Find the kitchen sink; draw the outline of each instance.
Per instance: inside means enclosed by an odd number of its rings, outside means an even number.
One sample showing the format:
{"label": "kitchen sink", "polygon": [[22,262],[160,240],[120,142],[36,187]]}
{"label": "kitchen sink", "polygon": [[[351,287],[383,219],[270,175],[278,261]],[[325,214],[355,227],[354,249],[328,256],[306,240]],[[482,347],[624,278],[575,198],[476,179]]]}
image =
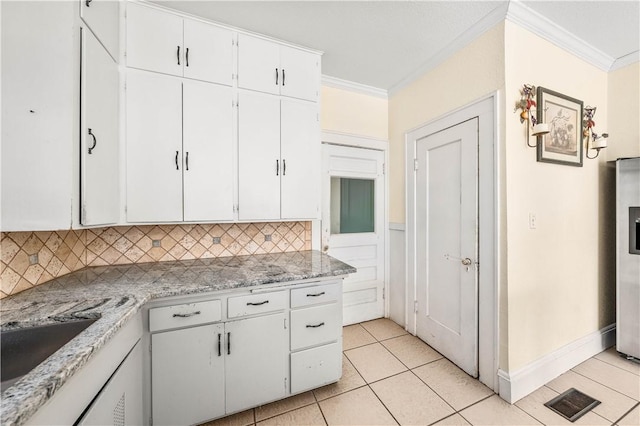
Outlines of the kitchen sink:
{"label": "kitchen sink", "polygon": [[3,391],[25,375],[76,336],[96,321],[98,319],[73,319],[71,321],[0,332],[0,369],[1,391]]}

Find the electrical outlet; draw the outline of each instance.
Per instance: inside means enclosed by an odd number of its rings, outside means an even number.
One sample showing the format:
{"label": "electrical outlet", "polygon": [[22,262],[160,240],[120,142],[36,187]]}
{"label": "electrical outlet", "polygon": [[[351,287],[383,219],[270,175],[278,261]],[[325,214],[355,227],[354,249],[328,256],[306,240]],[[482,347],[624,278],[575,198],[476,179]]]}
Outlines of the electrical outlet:
{"label": "electrical outlet", "polygon": [[532,230],[537,228],[537,217],[535,213],[529,213],[529,228],[532,229]]}

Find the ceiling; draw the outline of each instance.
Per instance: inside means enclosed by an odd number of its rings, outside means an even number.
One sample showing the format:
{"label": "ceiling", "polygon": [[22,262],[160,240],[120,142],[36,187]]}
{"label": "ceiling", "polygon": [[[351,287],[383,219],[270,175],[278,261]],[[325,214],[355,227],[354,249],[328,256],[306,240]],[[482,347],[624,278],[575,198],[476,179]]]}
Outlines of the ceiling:
{"label": "ceiling", "polygon": [[208,19],[323,51],[323,75],[386,90],[392,90],[414,75],[418,75],[502,20],[512,17],[535,32],[538,25],[571,40],[585,56],[596,55],[600,68],[607,69],[618,60],[637,60],[640,41],[640,0],[612,1],[488,1],[478,0],[456,1],[245,1],[155,0],[162,5]]}

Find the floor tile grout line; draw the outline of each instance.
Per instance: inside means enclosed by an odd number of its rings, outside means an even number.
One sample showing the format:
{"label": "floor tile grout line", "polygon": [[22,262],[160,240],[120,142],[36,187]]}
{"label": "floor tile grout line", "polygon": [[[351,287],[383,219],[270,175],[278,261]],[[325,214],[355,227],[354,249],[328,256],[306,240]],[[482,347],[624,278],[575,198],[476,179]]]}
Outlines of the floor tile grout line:
{"label": "floor tile grout line", "polygon": [[638,402],[638,399],[637,399],[626,394],[625,393],[611,387],[606,384],[602,383],[599,381],[579,372],[572,369],[571,370],[572,372],[592,381],[593,382],[598,384],[619,394],[623,396]]}
{"label": "floor tile grout line", "polygon": [[458,412],[455,407],[452,406],[447,400],[428,384],[412,370],[408,370],[416,377],[431,390],[441,399],[450,407],[455,411],[453,412]]}
{"label": "floor tile grout line", "polygon": [[[640,377],[640,373],[636,373],[628,370],[617,365],[602,359],[601,359],[596,356],[593,357],[589,359],[594,359],[613,367],[614,367],[620,370],[636,376]],[[625,356],[621,355],[618,357],[625,360]]]}
{"label": "floor tile grout line", "polygon": [[611,424],[617,425],[615,424],[617,424],[628,415],[636,408],[640,406],[640,402],[636,402],[633,407],[632,407],[619,418]]}
{"label": "floor tile grout line", "polygon": [[370,390],[382,405],[384,408],[394,420],[395,421],[397,425],[402,425],[389,409],[386,405],[377,394],[373,388],[368,384],[367,386],[368,386]]}

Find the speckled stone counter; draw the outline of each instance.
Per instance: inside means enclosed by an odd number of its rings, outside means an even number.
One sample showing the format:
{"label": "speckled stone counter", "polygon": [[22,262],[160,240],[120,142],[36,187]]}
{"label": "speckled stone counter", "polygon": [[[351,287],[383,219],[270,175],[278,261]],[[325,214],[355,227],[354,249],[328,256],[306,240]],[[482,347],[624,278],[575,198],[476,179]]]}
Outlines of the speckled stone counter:
{"label": "speckled stone counter", "polygon": [[96,322],[1,394],[1,425],[19,425],[26,421],[55,394],[58,389],[102,347],[148,302],[154,299],[172,296],[189,295],[245,288],[266,284],[344,275],[356,272],[356,268],[316,251],[299,252],[193,260],[85,268],[0,301],[1,327],[3,331],[82,318],[99,318]]}

